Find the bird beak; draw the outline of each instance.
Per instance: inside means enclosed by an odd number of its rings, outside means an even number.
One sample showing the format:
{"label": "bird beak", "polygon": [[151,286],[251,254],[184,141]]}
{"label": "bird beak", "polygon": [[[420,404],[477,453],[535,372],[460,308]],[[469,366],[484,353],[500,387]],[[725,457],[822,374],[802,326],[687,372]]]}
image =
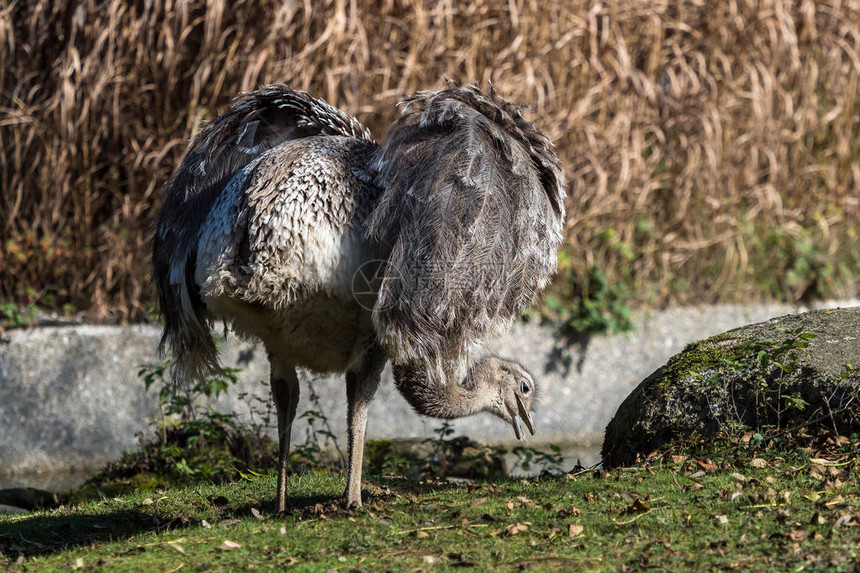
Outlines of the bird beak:
{"label": "bird beak", "polygon": [[[517,394],[516,399],[519,416],[525,424],[531,435],[535,434],[533,425],[530,414],[524,404],[521,398]],[[513,425],[517,439],[521,439],[521,430],[519,426],[519,422],[516,415],[513,418]]]}
{"label": "bird beak", "polygon": [[516,415],[512,415],[511,421],[517,440],[522,440],[522,432],[520,426],[518,417]]}

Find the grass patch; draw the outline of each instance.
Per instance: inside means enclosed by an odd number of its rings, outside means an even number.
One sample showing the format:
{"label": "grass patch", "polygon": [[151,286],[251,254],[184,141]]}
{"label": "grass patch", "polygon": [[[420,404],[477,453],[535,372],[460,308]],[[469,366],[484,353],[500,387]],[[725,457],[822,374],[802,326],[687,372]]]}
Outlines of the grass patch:
{"label": "grass patch", "polygon": [[218,485],[177,486],[30,514],[0,517],[0,565],[15,570],[216,570],[273,569],[368,571],[429,569],[434,566],[508,570],[630,571],[654,568],[673,570],[754,569],[758,571],[813,570],[852,570],[860,555],[857,449],[824,459],[815,454],[716,462],[678,457],[662,465],[605,472],[587,470],[543,478],[452,483],[369,477],[365,507],[357,511],[341,510],[337,502],[345,486],[342,477],[292,476],[290,506],[285,516],[271,516],[275,483],[272,476]]}

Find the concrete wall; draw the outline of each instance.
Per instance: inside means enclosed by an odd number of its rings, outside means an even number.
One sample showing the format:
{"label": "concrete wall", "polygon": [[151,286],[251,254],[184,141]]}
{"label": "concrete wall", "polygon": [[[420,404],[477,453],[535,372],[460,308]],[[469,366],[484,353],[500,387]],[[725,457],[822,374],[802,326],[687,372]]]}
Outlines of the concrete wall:
{"label": "concrete wall", "polygon": [[[154,362],[160,327],[138,325],[122,327],[89,326],[55,327],[7,331],[8,342],[0,343],[0,475],[38,470],[53,471],[71,468],[92,467],[117,458],[122,452],[135,447],[138,434],[153,429],[152,421],[157,415],[157,394],[152,389],[148,394],[137,374],[140,365]],[[772,305],[755,307],[729,306],[673,309],[639,316],[634,332],[616,336],[594,338],[585,346],[566,347],[545,327],[525,323],[488,346],[502,355],[518,359],[532,370],[540,387],[535,421],[537,433],[530,445],[557,443],[599,446],[604,429],[619,404],[639,382],[689,342],[742,325],[795,311],[790,307]],[[431,437],[440,422],[416,415],[394,389],[388,367],[370,413],[369,438]],[[248,415],[248,401],[237,398],[242,391],[268,397],[268,367],[262,347],[229,337],[222,347],[223,364],[241,367],[241,382],[218,406]],[[308,399],[311,384],[336,435],[345,436],[345,391],[342,377],[315,377],[305,374],[302,379],[302,397],[299,414],[312,407]],[[512,428],[490,415],[481,415],[453,422],[457,432],[490,443],[505,443],[514,440]],[[307,425],[300,419],[293,430],[294,440],[303,441]]]}

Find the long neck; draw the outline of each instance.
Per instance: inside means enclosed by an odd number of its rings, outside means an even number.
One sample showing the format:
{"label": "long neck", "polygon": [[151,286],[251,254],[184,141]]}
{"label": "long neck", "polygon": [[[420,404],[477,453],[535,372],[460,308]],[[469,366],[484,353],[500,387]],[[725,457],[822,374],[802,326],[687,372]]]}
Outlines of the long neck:
{"label": "long neck", "polygon": [[431,417],[451,419],[468,416],[482,410],[485,404],[481,397],[478,384],[474,376],[468,376],[460,383],[453,379],[453,373],[446,371],[441,380],[425,366],[417,363],[393,364],[392,370],[396,387],[417,412]]}

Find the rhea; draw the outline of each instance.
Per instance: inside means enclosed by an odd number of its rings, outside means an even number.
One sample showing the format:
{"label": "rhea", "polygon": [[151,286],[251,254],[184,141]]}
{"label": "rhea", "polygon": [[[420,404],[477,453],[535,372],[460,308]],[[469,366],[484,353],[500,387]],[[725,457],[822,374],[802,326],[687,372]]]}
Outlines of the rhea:
{"label": "rhea", "polygon": [[219,371],[218,353],[210,331],[215,319],[223,319],[238,335],[261,340],[270,361],[270,381],[277,414],[279,446],[276,510],[286,510],[291,428],[299,399],[298,366],[318,372],[345,372],[348,424],[347,506],[361,506],[361,475],[368,406],[379,384],[383,365],[390,359],[396,387],[417,413],[440,418],[457,418],[486,410],[508,422],[521,439],[521,422],[534,434],[530,410],[536,382],[516,361],[475,354],[484,339],[507,329],[555,273],[564,216],[565,183],[552,144],[522,113],[521,107],[477,86],[449,83],[445,89],[419,92],[401,102],[401,115],[378,146],[360,121],[317,98],[282,85],[271,85],[237,97],[228,110],[204,126],[191,140],[185,156],[167,185],[153,245],[153,275],[165,324],[160,348],[171,352],[176,383]]}

